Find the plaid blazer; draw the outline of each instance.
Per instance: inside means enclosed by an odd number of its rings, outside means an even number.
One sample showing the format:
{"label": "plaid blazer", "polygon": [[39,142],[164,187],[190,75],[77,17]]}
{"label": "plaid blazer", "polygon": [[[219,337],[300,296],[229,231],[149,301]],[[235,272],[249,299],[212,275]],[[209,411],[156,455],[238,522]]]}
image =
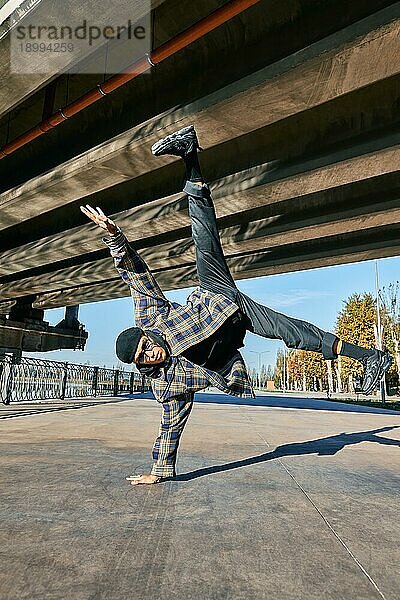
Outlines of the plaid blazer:
{"label": "plaid blazer", "polygon": [[190,347],[209,337],[233,314],[238,310],[238,306],[223,294],[217,294],[198,288],[189,295],[185,306],[169,301],[164,295],[154,277],[143,260],[130,244],[120,229],[116,235],[103,238],[103,242],[108,246],[119,274],[129,287],[133,301],[135,322],[136,326],[144,330],[150,330],[164,337],[169,345],[172,355],[167,367],[161,369],[158,377],[152,379],[152,389],[157,400],[162,402],[183,393],[199,391],[209,386],[214,386],[226,393],[241,397],[255,397],[244,362],[239,352],[230,369],[229,373],[223,377],[217,372],[203,368],[185,359],[181,354]]}

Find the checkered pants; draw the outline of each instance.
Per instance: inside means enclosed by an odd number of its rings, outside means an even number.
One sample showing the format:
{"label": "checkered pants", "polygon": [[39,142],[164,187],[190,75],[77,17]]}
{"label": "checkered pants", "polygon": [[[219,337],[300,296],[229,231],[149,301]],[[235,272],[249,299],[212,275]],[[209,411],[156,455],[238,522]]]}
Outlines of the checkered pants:
{"label": "checkered pants", "polygon": [[151,472],[151,474],[163,477],[172,477],[176,475],[175,468],[180,438],[193,406],[194,393],[188,392],[162,403],[162,414],[159,432],[153,447],[152,454],[154,462]]}

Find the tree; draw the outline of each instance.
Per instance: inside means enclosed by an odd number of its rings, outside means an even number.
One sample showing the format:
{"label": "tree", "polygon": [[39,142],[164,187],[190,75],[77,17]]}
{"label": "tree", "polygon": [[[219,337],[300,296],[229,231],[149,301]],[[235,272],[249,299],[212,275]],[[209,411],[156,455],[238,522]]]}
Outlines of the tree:
{"label": "tree", "polygon": [[389,373],[389,375],[397,373],[397,386],[400,379],[400,282],[398,281],[380,289],[379,295],[380,301],[382,307],[381,316],[384,337],[386,349],[392,353],[395,359],[395,363]]}
{"label": "tree", "polygon": [[271,364],[269,364],[267,369],[266,378],[267,376],[267,381],[269,381],[273,380],[274,376],[274,370]]}
{"label": "tree", "polygon": [[265,388],[266,387],[267,375],[267,370],[265,365],[263,364],[261,368],[260,379],[260,386],[261,388]]}
{"label": "tree", "polygon": [[[328,387],[328,373],[326,363],[322,355],[318,353],[301,350],[290,350],[286,355],[286,370],[285,367],[285,357],[283,351],[278,351],[277,356],[277,360],[274,372],[274,383],[276,388],[284,388],[286,383],[290,389],[306,391],[308,390],[317,391],[321,391]],[[283,381],[286,374],[286,382]]]}
{"label": "tree", "polygon": [[282,351],[278,349],[276,363],[274,371],[274,378],[273,376],[275,388],[279,389],[283,389],[284,385],[284,355]]}
{"label": "tree", "polygon": [[342,372],[342,361],[343,357],[339,355],[337,359],[338,360],[333,361],[334,372],[336,376],[336,378],[337,392],[341,393],[343,391]]}
{"label": "tree", "polygon": [[327,388],[327,379],[328,375],[326,363],[322,355],[322,354],[309,351],[301,351],[304,373],[304,386],[306,390],[317,391],[321,391]]}
{"label": "tree", "polygon": [[[336,333],[339,338],[351,343],[359,345],[363,347],[370,348],[375,347],[376,305],[375,301],[370,293],[359,294],[355,292],[344,302],[344,306],[337,317],[336,328]],[[348,389],[352,389],[354,373],[361,377],[363,371],[362,366],[359,362],[345,357],[341,357],[338,378],[343,384],[347,384]]]}
{"label": "tree", "polygon": [[290,350],[287,356],[287,362],[289,378],[289,384],[292,389],[298,390],[303,389],[304,371],[304,363],[303,356],[304,352],[294,350]]}
{"label": "tree", "polygon": [[254,387],[258,387],[258,374],[256,368],[253,368],[251,372],[251,382],[253,386]]}
{"label": "tree", "polygon": [[332,361],[330,360],[325,361],[325,362],[327,369],[328,392],[329,394],[333,392],[334,390],[334,382],[332,366]]}

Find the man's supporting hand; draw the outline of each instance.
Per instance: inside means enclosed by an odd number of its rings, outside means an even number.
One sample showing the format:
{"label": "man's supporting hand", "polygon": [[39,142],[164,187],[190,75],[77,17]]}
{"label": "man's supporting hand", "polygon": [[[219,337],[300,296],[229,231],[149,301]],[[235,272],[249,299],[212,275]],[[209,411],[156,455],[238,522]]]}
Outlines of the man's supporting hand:
{"label": "man's supporting hand", "polygon": [[106,216],[102,210],[98,207],[95,209],[89,205],[86,205],[86,207],[80,206],[81,211],[91,220],[97,225],[112,235],[113,235],[117,232],[117,228],[114,222]]}
{"label": "man's supporting hand", "polygon": [[133,485],[148,484],[153,484],[157,483],[161,481],[161,477],[150,474],[143,474],[141,475],[130,476],[125,479],[128,481]]}

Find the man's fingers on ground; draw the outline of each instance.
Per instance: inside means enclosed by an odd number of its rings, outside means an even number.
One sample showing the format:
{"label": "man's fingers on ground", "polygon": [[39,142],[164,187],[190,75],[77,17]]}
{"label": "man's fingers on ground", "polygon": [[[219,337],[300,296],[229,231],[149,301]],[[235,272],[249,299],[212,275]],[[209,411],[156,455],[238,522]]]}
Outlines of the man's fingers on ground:
{"label": "man's fingers on ground", "polygon": [[107,218],[106,216],[100,207],[97,206],[96,209],[99,213],[102,216],[106,218]]}

